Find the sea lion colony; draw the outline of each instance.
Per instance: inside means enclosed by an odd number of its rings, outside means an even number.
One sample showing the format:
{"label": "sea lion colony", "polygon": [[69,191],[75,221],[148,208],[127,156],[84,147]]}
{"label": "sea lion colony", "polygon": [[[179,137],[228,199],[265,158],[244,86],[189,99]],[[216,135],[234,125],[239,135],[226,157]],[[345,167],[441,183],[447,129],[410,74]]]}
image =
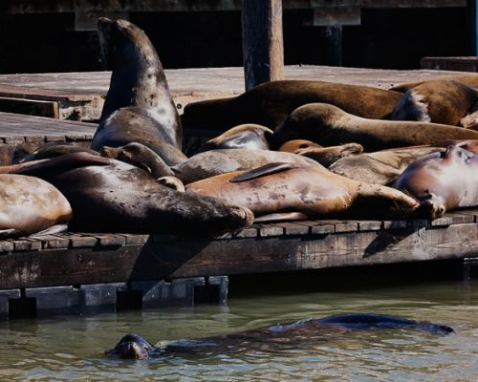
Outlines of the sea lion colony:
{"label": "sea lion colony", "polygon": [[[174,105],[161,62],[152,44],[143,31],[128,21],[99,18],[98,28],[102,51],[113,72],[100,123],[89,150],[70,145],[50,145],[42,147],[19,163],[0,168],[2,195],[14,184],[20,189],[16,203],[23,204],[26,197],[30,200],[29,216],[22,220],[18,210],[12,209],[1,216],[2,228],[5,234],[30,234],[70,219],[71,228],[84,231],[193,234],[212,234],[244,228],[258,218],[265,222],[271,214],[274,220],[353,216],[360,219],[420,216],[432,219],[443,215],[447,210],[478,205],[478,177],[474,171],[478,133],[475,123],[478,97],[478,75],[456,76],[452,78],[399,85],[390,90],[315,81],[279,81],[262,84],[236,97],[187,104],[181,120]],[[182,125],[191,128],[211,129],[220,132],[189,158],[182,152]],[[24,180],[35,176],[57,188],[57,197],[50,192],[31,192],[45,186],[30,185]],[[59,206],[48,210],[34,206],[55,205]],[[10,194],[4,203],[13,203]]]}

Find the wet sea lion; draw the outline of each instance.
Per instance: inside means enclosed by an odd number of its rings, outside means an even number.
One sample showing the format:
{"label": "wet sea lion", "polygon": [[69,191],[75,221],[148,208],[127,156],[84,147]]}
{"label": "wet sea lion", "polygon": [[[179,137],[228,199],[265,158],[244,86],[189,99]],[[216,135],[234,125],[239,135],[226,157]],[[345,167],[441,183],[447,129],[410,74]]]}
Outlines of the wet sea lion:
{"label": "wet sea lion", "polygon": [[210,177],[234,171],[249,170],[273,162],[284,162],[301,164],[306,165],[315,164],[319,166],[316,162],[308,158],[291,153],[262,150],[244,149],[228,149],[226,150],[213,150],[197,154],[180,164],[172,167],[176,176],[186,184]]}
{"label": "wet sea lion", "polygon": [[236,97],[201,101],[188,104],[185,108],[182,118],[184,127],[219,130],[224,131],[234,126],[246,123],[254,123],[273,129],[281,124],[292,111],[298,107],[309,103],[322,102],[335,105],[349,112],[363,117],[380,119],[389,116],[401,95],[399,93],[376,88],[319,81],[282,80],[263,83]]}
{"label": "wet sea lion", "polygon": [[454,209],[474,206],[478,205],[478,155],[456,146],[449,146],[445,152],[429,154],[410,164],[395,182],[393,186],[411,196],[420,202],[420,211],[421,215],[431,219],[439,218],[446,212]]}
{"label": "wet sea lion", "polygon": [[125,20],[111,20],[103,17],[98,20],[98,28],[101,45],[106,61],[112,70],[111,82],[103,107],[100,124],[93,138],[91,147],[96,150],[100,150],[102,146],[118,147],[133,142],[139,142],[148,146],[155,151],[169,164],[179,163],[179,159],[173,163],[166,159],[162,153],[165,144],[169,151],[180,151],[182,143],[182,130],[177,110],[170,94],[169,89],[162,65],[152,44],[144,32],[133,24]]}
{"label": "wet sea lion", "polygon": [[199,148],[198,153],[211,150],[239,148],[248,149],[256,149],[269,150],[268,138],[273,135],[273,131],[264,126],[253,124],[244,124],[232,128],[220,135],[206,142],[203,146]]}
{"label": "wet sea lion", "polygon": [[41,177],[54,185],[62,192],[71,204],[74,215],[71,224],[71,228],[84,232],[159,233],[173,233],[179,235],[190,235],[211,234],[239,229],[252,224],[253,216],[249,210],[211,198],[175,191],[160,184],[146,171],[123,162],[101,157],[92,157],[87,153],[65,155],[61,157],[36,162],[26,162],[21,168],[15,167],[14,172]]}
{"label": "wet sea lion", "polygon": [[49,183],[41,179],[29,176],[2,174],[0,177],[0,204],[1,208],[0,217],[0,237],[11,236],[29,235],[43,231],[57,224],[67,223],[72,218],[72,209],[68,201],[59,190]]}
{"label": "wet sea lion", "polygon": [[397,103],[391,118],[394,120],[404,120],[429,122],[452,125],[468,126],[476,123],[473,116],[467,115],[478,101],[478,90],[460,82],[451,80],[431,80],[416,86],[404,93]]}
{"label": "wet sea lion", "polygon": [[448,139],[478,139],[478,132],[466,129],[445,125],[421,122],[378,120],[362,118],[348,113],[332,105],[317,103],[303,106],[293,111],[284,123],[276,129],[272,138],[273,147],[279,147],[283,143],[292,139],[306,139],[314,141],[324,146],[333,146],[353,142],[361,144],[365,151],[371,152],[391,148],[428,144],[432,145]]}
{"label": "wet sea lion", "polygon": [[116,148],[104,146],[101,150],[101,155],[105,157],[122,161],[143,169],[149,172],[156,179],[166,176],[174,176],[174,173],[168,165],[163,161],[159,155],[148,147],[140,143],[135,142]]}
{"label": "wet sea lion", "polygon": [[360,218],[368,218],[400,216],[404,217],[414,211],[418,204],[414,199],[396,190],[388,187],[360,182],[337,175],[320,166],[285,163],[272,163],[247,172],[239,171],[216,176],[186,185],[186,192],[195,194],[212,196],[225,200],[230,200],[253,211],[256,216],[287,212],[299,212],[308,217],[343,216],[356,216]]}
{"label": "wet sea lion", "polygon": [[387,185],[396,180],[411,163],[419,158],[432,153],[445,151],[445,148],[439,147],[420,147],[415,147],[392,149],[370,153],[363,153],[359,155],[346,157],[339,159],[328,168],[332,172],[357,181]]}
{"label": "wet sea lion", "polygon": [[387,315],[364,313],[353,313],[325,317],[320,319],[315,318],[298,321],[281,325],[276,325],[249,331],[224,335],[220,335],[194,340],[160,342],[158,346],[154,346],[146,340],[136,334],[125,335],[114,348],[105,352],[107,356],[125,359],[147,359],[169,354],[177,354],[193,352],[201,353],[208,349],[224,352],[229,350],[235,352],[242,347],[258,345],[297,344],[306,341],[313,341],[319,339],[332,338],[338,335],[349,335],[352,331],[380,329],[408,329],[424,331],[436,335],[447,335],[455,331],[450,327],[445,325]]}

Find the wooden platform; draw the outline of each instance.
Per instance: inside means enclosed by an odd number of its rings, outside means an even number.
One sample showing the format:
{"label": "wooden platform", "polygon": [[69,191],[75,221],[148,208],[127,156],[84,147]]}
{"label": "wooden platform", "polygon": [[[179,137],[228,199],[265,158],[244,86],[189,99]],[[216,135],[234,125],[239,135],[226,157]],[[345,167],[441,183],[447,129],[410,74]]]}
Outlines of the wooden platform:
{"label": "wooden platform", "polygon": [[478,257],[478,210],[454,212],[432,222],[424,220],[370,221],[308,221],[289,223],[258,225],[213,239],[179,237],[168,235],[96,234],[69,233],[37,238],[13,239],[0,242],[0,290],[29,288],[154,280],[168,280],[194,277],[319,269],[341,267],[472,257]]}
{"label": "wooden platform", "polygon": [[[64,119],[88,121],[97,121],[100,116],[104,98],[109,86],[111,72],[90,72],[86,73],[68,73],[0,75],[0,111],[28,114]],[[244,92],[244,76],[242,67],[229,68],[189,69],[165,70],[173,97],[180,112],[183,107],[190,102],[205,99],[233,96]],[[285,66],[285,79],[321,80],[340,83],[372,86],[386,89],[393,85],[403,82],[435,78],[457,73],[453,72],[430,70],[387,70],[318,66]]]}

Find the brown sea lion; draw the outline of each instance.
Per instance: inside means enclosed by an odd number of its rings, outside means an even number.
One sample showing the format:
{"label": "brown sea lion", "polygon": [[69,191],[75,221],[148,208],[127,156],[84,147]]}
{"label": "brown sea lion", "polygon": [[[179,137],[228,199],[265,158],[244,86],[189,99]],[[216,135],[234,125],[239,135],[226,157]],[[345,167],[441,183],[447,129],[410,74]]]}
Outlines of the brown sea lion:
{"label": "brown sea lion", "polygon": [[327,338],[332,338],[338,335],[350,335],[354,330],[395,329],[406,329],[419,330],[437,335],[447,335],[454,332],[453,328],[445,325],[422,321],[418,321],[395,316],[371,313],[347,313],[318,318],[313,318],[255,329],[244,332],[213,336],[194,340],[160,342],[160,346],[154,346],[137,334],[129,334],[121,338],[117,345],[104,353],[109,356],[125,359],[146,359],[168,354],[191,352],[195,351],[200,354],[213,348],[221,354],[230,351],[237,353],[238,349],[246,347],[259,346],[261,352],[266,345],[274,346],[286,344],[298,344],[304,341],[323,340]]}
{"label": "brown sea lion", "polygon": [[225,150],[213,150],[197,154],[180,164],[172,167],[175,174],[184,184],[190,183],[213,176],[235,171],[248,170],[273,162],[284,162],[308,165],[314,164],[320,166],[318,163],[308,158],[291,153],[270,151],[266,150],[240,149],[229,149]]}
{"label": "brown sea lion", "polygon": [[43,145],[38,148],[17,162],[21,163],[34,160],[50,158],[73,153],[86,152],[90,154],[99,156],[101,154],[94,150],[84,147],[65,142],[57,143],[59,142],[51,142]]}
{"label": "brown sea lion", "polygon": [[284,143],[278,148],[278,151],[295,153],[296,150],[310,148],[323,148],[323,146],[309,140],[299,139],[294,139],[296,140],[291,140]]}
{"label": "brown sea lion", "polygon": [[357,155],[363,152],[363,148],[360,144],[354,143],[347,143],[347,144],[336,146],[332,146],[320,148],[311,147],[309,148],[299,149],[294,152],[296,154],[307,157],[316,161],[325,167],[328,167],[334,163],[339,159]]}
{"label": "brown sea lion", "polygon": [[361,144],[365,151],[371,152],[391,148],[437,143],[449,139],[478,139],[478,132],[466,129],[445,125],[421,122],[378,120],[362,118],[348,113],[332,105],[319,103],[314,103],[303,106],[293,111],[282,126],[276,129],[272,138],[273,147],[279,147],[283,143],[292,139],[306,139],[314,141],[324,146],[333,146],[353,142]]}
{"label": "brown sea lion", "polygon": [[252,212],[242,207],[226,203],[216,199],[175,191],[160,184],[146,171],[123,162],[101,157],[94,157],[85,153],[65,155],[61,157],[35,162],[27,162],[21,167],[15,167],[13,172],[41,177],[51,183],[61,191],[71,204],[74,216],[71,222],[72,229],[87,232],[96,232],[153,233],[173,233],[179,235],[213,234],[242,228],[251,224],[253,219]]}
{"label": "brown sea lion", "polygon": [[445,148],[439,147],[431,147],[414,146],[407,148],[392,149],[370,153],[363,153],[359,155],[346,157],[339,159],[328,168],[332,172],[357,181],[387,185],[394,181],[399,177],[409,164],[421,157],[432,153],[445,151]]}
{"label": "brown sea lion", "polygon": [[410,164],[395,182],[393,186],[413,197],[420,202],[420,214],[428,218],[433,219],[443,216],[445,212],[459,208],[471,207],[478,205],[478,155],[469,152],[459,147],[449,146],[445,152],[429,154]]}
{"label": "brown sea lion", "polygon": [[404,120],[429,122],[452,125],[468,126],[477,123],[473,117],[468,115],[478,100],[478,90],[460,82],[451,80],[431,80],[416,86],[404,93],[397,103],[391,118],[394,120]]}
{"label": "brown sea lion", "polygon": [[1,208],[0,217],[0,237],[27,235],[45,230],[56,224],[62,224],[68,222],[72,216],[72,209],[68,201],[59,190],[49,183],[41,179],[35,177],[18,175],[2,174],[0,177],[0,204]]}
{"label": "brown sea lion", "polygon": [[134,142],[121,147],[115,148],[104,146],[101,150],[101,155],[108,158],[115,159],[128,163],[145,170],[152,174],[155,179],[166,176],[174,176],[174,173],[168,165],[163,161],[159,155],[148,147],[140,143]]}
{"label": "brown sea lion", "polygon": [[267,127],[255,124],[244,124],[232,128],[220,135],[207,141],[204,145],[199,148],[198,153],[211,150],[239,148],[248,149],[257,149],[268,150],[269,148],[268,138],[273,135],[273,131],[268,128]]}
{"label": "brown sea lion", "polygon": [[162,65],[152,44],[144,32],[133,24],[125,20],[111,20],[103,17],[98,20],[98,28],[101,45],[106,61],[112,70],[112,75],[110,85],[102,112],[100,124],[93,138],[91,147],[96,150],[100,150],[102,146],[118,147],[133,142],[138,142],[148,146],[159,154],[169,165],[177,163],[181,160],[167,159],[163,154],[165,145],[170,152],[177,150],[180,157],[182,138],[182,130],[177,110],[170,94],[169,89]]}
{"label": "brown sea lion", "polygon": [[404,93],[409,90],[419,85],[432,81],[457,81],[478,89],[478,74],[474,73],[468,73],[470,74],[465,74],[449,75],[441,77],[435,78],[432,80],[426,80],[410,82],[402,83],[393,86],[388,90]]}
{"label": "brown sea lion", "polygon": [[357,216],[363,218],[374,218],[378,216],[389,218],[393,216],[405,216],[413,211],[419,205],[414,199],[392,188],[355,181],[335,174],[320,166],[307,166],[288,163],[272,163],[247,172],[240,171],[216,176],[186,185],[186,192],[195,194],[212,196],[225,200],[233,200],[239,205],[251,209],[256,216],[285,212],[299,212],[309,217],[339,215]]}
{"label": "brown sea lion", "polygon": [[292,111],[298,107],[309,103],[322,102],[335,105],[353,114],[369,118],[384,118],[390,115],[401,95],[398,93],[376,88],[319,81],[282,80],[263,83],[236,97],[195,102],[189,104],[185,107],[182,119],[184,127],[219,130],[224,131],[234,126],[246,123],[254,123],[274,129],[282,123]]}

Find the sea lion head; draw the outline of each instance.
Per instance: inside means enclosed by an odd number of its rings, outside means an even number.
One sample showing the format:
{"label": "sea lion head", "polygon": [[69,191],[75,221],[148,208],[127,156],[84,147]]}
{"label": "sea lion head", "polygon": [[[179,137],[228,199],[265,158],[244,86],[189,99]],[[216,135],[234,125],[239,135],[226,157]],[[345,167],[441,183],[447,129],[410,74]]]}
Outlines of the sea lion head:
{"label": "sea lion head", "polygon": [[105,354],[109,356],[116,357],[124,359],[145,359],[150,358],[155,349],[156,348],[140,336],[136,334],[128,334],[121,338],[117,345],[112,349],[105,352]]}

